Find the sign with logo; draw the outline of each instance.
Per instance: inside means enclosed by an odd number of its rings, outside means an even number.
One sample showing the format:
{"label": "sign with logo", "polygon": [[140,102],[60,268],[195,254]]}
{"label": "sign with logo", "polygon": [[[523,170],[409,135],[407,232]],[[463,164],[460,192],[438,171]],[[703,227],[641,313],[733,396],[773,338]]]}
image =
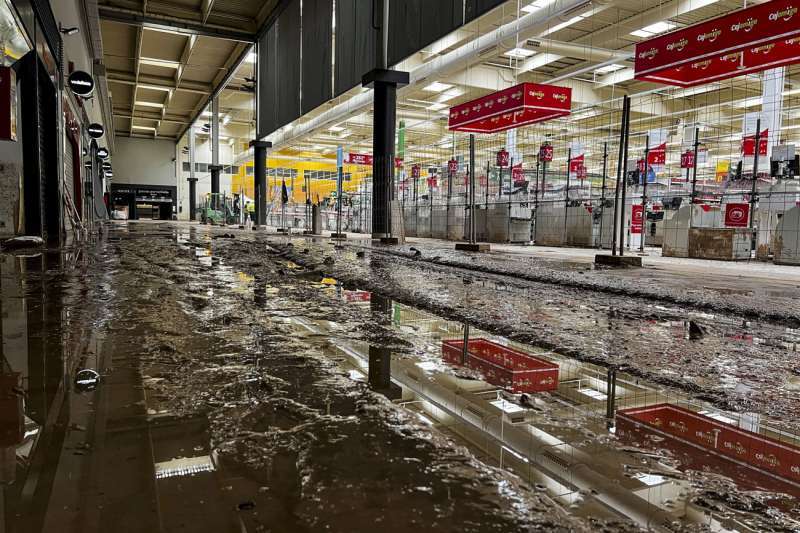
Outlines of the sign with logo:
{"label": "sign with logo", "polygon": [[554,150],[552,145],[548,143],[544,143],[546,144],[541,145],[539,153],[539,158],[541,162],[552,162],[553,158]]}
{"label": "sign with logo", "polygon": [[795,0],[773,0],[758,4],[691,26],[637,43],[635,49],[635,79],[685,87],[707,83],[795,63],[800,60],[800,5]]}
{"label": "sign with logo", "polygon": [[725,227],[747,227],[749,223],[749,204],[745,203],[727,203],[725,211]]}
{"label": "sign with logo", "polygon": [[715,169],[715,182],[721,182],[728,176],[730,167],[730,161],[717,161]]}
{"label": "sign with logo", "polygon": [[642,230],[643,217],[644,213],[644,206],[640,205],[632,205],[631,230],[630,229],[631,234],[641,234]]}
{"label": "sign with logo", "polygon": [[482,133],[491,133],[504,131],[521,126],[569,115],[571,107],[571,88],[531,83],[523,83],[450,108],[448,126],[451,131],[458,131]]}
{"label": "sign with logo", "polygon": [[102,164],[102,168],[107,171],[112,169],[112,168],[111,164],[107,162],[103,162]]}
{"label": "sign with logo", "polygon": [[680,163],[682,169],[690,169],[694,168],[695,164],[695,158],[693,150],[686,150],[681,154],[681,158]]}
{"label": "sign with logo", "polygon": [[105,159],[109,157],[109,152],[107,148],[103,147],[102,147],[97,150],[97,157],[102,158],[100,159]]}
{"label": "sign with logo", "polygon": [[496,166],[503,168],[509,166],[510,162],[510,156],[509,152],[504,149],[497,152],[496,159]]}
{"label": "sign with logo", "polygon": [[453,159],[449,160],[447,165],[448,171],[449,174],[453,175],[457,173],[458,169],[458,162],[456,159]]}
{"label": "sign with logo", "polygon": [[93,92],[95,87],[95,83],[91,75],[84,71],[73,71],[68,78],[68,85],[73,93],[79,96],[86,97],[90,96]]}
{"label": "sign with logo", "polygon": [[[373,166],[373,156],[368,154],[348,153],[345,163],[350,164],[365,166]],[[403,159],[396,156],[395,161],[395,168],[402,168],[403,164]]]}
{"label": "sign with logo", "polygon": [[105,134],[105,130],[103,125],[98,123],[92,123],[87,127],[87,132],[91,138],[95,139],[99,139]]}

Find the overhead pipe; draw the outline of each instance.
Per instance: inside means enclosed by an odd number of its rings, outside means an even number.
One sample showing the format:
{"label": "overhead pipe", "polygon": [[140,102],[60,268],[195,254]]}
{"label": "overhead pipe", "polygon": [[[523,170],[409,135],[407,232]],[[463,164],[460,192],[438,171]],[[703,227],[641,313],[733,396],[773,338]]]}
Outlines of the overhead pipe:
{"label": "overhead pipe", "polygon": [[[560,8],[544,16],[539,12],[530,13],[493,31],[479,37],[446,54],[437,57],[411,70],[409,85],[398,90],[399,95],[415,90],[415,85],[429,79],[445,77],[480,61],[489,53],[495,53],[497,47],[507,40],[526,40],[539,34],[554,22],[568,20],[570,15],[594,4],[588,0],[564,0]],[[309,134],[318,129],[341,122],[358,115],[371,106],[373,98],[370,90],[358,94],[346,101],[289,130],[278,131],[268,136],[276,149],[296,139]]]}

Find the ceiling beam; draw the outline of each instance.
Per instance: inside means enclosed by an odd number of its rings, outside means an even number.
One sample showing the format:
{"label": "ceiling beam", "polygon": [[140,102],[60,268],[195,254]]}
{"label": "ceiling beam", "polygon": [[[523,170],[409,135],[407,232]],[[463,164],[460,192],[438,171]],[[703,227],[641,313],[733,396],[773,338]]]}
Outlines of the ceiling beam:
{"label": "ceiling beam", "polygon": [[[204,95],[210,94],[212,90],[211,84],[193,81],[182,80],[176,89],[174,78],[144,74],[140,74],[138,78],[138,83],[141,88],[152,88],[157,90],[172,91],[178,90],[181,91]],[[130,85],[136,85],[137,81],[135,75],[128,72],[108,69],[107,72],[107,78],[109,82]]]}
{"label": "ceiling beam", "polygon": [[[134,83],[130,105],[131,116],[135,116],[135,108],[139,86],[139,80],[141,61],[140,62],[143,36],[143,28],[139,27],[137,30],[136,40],[134,46],[134,53],[133,57],[135,62],[134,69]],[[134,124],[133,125],[133,117],[130,121],[130,132],[132,132]]]}
{"label": "ceiling beam", "polygon": [[207,21],[210,14],[213,9],[214,4],[215,0],[203,0],[201,9],[202,13],[202,23],[205,25]]}
{"label": "ceiling beam", "polygon": [[165,30],[187,35],[206,36],[240,42],[251,43],[255,41],[256,35],[252,33],[244,32],[237,28],[206,23],[204,24],[197,20],[160,15],[122,8],[104,5],[99,5],[98,9],[101,19],[129,25],[160,30]]}

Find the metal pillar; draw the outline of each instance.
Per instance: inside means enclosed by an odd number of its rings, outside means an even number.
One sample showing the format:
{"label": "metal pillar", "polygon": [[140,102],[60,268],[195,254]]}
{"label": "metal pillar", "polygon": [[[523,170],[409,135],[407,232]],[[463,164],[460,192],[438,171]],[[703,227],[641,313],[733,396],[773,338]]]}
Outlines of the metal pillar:
{"label": "metal pillar", "polygon": [[197,180],[195,166],[196,168],[195,155],[196,146],[195,139],[195,131],[193,126],[190,126],[189,131],[189,179],[189,212],[190,220],[194,221],[196,218],[196,186]]}
{"label": "metal pillar", "polygon": [[603,244],[603,227],[604,219],[605,201],[607,173],[608,151],[608,143],[604,142],[603,162],[602,171],[601,199],[600,210],[600,226],[598,248],[602,248]]}
{"label": "metal pillar", "polygon": [[749,228],[751,232],[754,228],[755,209],[757,192],[758,164],[759,162],[761,118],[759,117],[756,123],[756,128],[754,150],[754,158],[752,176],[752,185],[750,199]]}
{"label": "metal pillar", "polygon": [[627,165],[628,149],[630,114],[630,97],[626,95],[623,100],[623,113],[621,129],[621,140],[619,156],[619,161],[617,177],[617,189],[620,200],[615,207],[615,230],[617,223],[617,213],[620,213],[619,228],[619,256],[624,255],[625,209],[625,205],[627,181]]}
{"label": "metal pillar", "polygon": [[568,154],[566,170],[566,176],[565,199],[565,210],[564,214],[565,216],[564,227],[563,244],[566,244],[567,238],[567,223],[568,215],[569,199],[569,195],[571,163],[572,157],[571,148],[568,148]]}
{"label": "metal pillar", "polygon": [[255,222],[256,226],[261,226],[266,224],[266,191],[267,187],[266,180],[266,171],[267,149],[272,146],[272,142],[253,140],[250,144],[254,150],[254,191],[256,207],[256,220]]}
{"label": "metal pillar", "polygon": [[606,389],[607,399],[607,405],[606,418],[608,419],[608,423],[613,425],[613,421],[615,414],[616,381],[617,377],[617,368],[612,366],[607,370],[607,385]]}
{"label": "metal pillar", "polygon": [[649,167],[649,133],[646,137],[644,156],[643,178],[642,191],[642,219],[640,231],[641,231],[640,238],[640,252],[644,252],[644,246],[647,215],[647,182]]}
{"label": "metal pillar", "polygon": [[392,234],[391,217],[391,202],[393,198],[395,147],[396,93],[398,86],[408,85],[409,73],[380,69],[376,69],[363,76],[362,85],[374,87],[373,160],[373,207],[372,211],[373,239],[391,239]]}
{"label": "metal pillar", "polygon": [[219,107],[218,98],[212,100],[211,136],[211,141],[212,163],[210,167],[211,177],[211,182],[212,204],[218,204],[216,195],[220,193],[220,172],[222,167],[219,164]]}
{"label": "metal pillar", "polygon": [[[470,244],[476,244],[476,231],[475,227],[476,223],[475,210],[475,138],[474,134],[470,134],[469,141],[469,184],[470,190],[469,197],[470,219]],[[488,189],[488,174],[487,176],[487,191]]]}

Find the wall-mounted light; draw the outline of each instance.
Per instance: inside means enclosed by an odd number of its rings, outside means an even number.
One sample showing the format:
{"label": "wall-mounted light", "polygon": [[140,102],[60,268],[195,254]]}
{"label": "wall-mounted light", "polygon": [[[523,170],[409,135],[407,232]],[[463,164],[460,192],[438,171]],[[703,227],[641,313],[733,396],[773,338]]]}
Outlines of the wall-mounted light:
{"label": "wall-mounted light", "polygon": [[75,35],[79,33],[79,28],[77,27],[62,27],[60,23],[59,24],[59,29],[62,34],[69,36]]}

